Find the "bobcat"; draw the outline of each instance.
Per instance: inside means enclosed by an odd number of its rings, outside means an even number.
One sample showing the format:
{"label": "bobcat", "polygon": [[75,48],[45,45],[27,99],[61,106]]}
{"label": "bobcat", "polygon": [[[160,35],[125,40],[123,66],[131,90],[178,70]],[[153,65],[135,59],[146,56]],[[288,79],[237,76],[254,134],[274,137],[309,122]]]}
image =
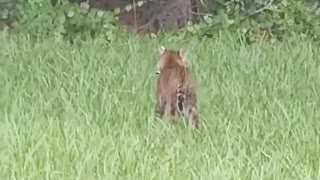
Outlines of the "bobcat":
{"label": "bobcat", "polygon": [[157,70],[156,74],[159,74],[156,91],[156,105],[155,110],[157,114],[160,114],[160,118],[167,121],[176,122],[176,121],[172,119],[177,113],[180,115],[187,115],[191,120],[193,129],[199,129],[199,117],[197,109],[197,98],[195,84],[190,68],[188,66],[186,58],[186,53],[182,49],[178,51],[171,50],[161,46],[159,50],[160,56],[159,60],[157,62]]}

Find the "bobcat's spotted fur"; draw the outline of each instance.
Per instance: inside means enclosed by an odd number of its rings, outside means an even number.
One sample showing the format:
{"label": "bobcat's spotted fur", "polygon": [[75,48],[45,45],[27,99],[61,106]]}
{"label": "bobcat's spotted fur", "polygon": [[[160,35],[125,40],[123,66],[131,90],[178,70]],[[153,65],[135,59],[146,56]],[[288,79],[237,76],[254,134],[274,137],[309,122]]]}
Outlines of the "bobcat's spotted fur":
{"label": "bobcat's spotted fur", "polygon": [[157,74],[159,74],[156,91],[156,112],[160,115],[161,119],[170,121],[176,114],[188,116],[191,120],[193,128],[198,129],[199,127],[199,117],[197,109],[197,99],[195,83],[190,69],[187,64],[186,59],[186,53],[182,50],[176,51],[164,48],[165,47],[161,46],[160,51],[160,57],[157,63],[157,67],[158,69]]}

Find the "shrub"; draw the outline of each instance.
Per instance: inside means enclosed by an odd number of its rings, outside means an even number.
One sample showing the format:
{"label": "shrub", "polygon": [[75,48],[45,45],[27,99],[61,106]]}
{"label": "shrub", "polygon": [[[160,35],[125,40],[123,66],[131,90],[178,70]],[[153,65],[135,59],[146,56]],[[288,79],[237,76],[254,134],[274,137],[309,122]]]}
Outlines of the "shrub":
{"label": "shrub", "polygon": [[201,25],[193,25],[187,29],[188,31],[194,34],[211,34],[221,30],[226,30],[244,35],[252,29],[259,29],[264,30],[269,29],[277,39],[288,39],[289,37],[296,36],[309,37],[319,42],[320,24],[320,12],[319,3],[314,0],[305,1],[287,0],[220,0],[210,4],[210,13],[203,18],[204,20]]}
{"label": "shrub", "polygon": [[[192,24],[185,28],[181,31],[177,32],[178,36],[184,37],[189,35],[202,37],[217,34],[216,32],[227,31],[244,36],[248,36],[250,41],[264,34],[276,39],[289,39],[293,36],[298,36],[310,38],[319,42],[320,28],[320,12],[319,3],[315,0],[298,1],[294,0],[219,0],[215,1],[210,1],[208,14],[204,15],[200,24]],[[70,4],[67,0],[53,0],[49,1],[39,0],[15,0],[17,1],[1,0],[7,1],[8,7],[4,10],[2,10],[2,14],[13,15],[20,24],[16,28],[16,32],[24,32],[37,39],[41,37],[52,36],[62,37],[72,41],[77,38],[84,38],[89,36],[92,38],[103,36],[110,41],[115,38],[114,34],[116,29],[115,22],[115,13],[110,11],[104,12],[98,10],[90,9],[86,3],[82,3],[80,7],[74,4]],[[12,8],[14,4],[16,8]]]}
{"label": "shrub", "polygon": [[113,39],[112,33],[115,28],[113,12],[107,12],[91,9],[89,9],[88,3],[82,3],[80,7],[65,1],[53,1],[31,0],[27,1],[23,0],[18,0],[14,14],[19,23],[17,30],[19,32],[25,32],[34,38],[39,39],[49,36],[55,36],[58,38],[65,38],[72,41],[75,38],[84,38],[89,36],[92,38],[102,35],[109,40]]}

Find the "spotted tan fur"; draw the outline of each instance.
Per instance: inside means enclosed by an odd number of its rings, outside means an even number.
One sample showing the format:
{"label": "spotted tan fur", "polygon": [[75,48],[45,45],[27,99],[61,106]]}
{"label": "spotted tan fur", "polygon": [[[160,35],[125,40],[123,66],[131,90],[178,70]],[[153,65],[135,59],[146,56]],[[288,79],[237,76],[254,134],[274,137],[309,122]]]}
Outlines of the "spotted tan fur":
{"label": "spotted tan fur", "polygon": [[157,100],[155,110],[156,108],[156,113],[160,114],[161,119],[172,122],[176,121],[172,118],[178,114],[181,115],[187,115],[191,120],[192,126],[195,130],[199,128],[199,117],[197,109],[197,97],[194,79],[193,80],[191,69],[187,66],[186,53],[182,50],[176,51],[164,48],[162,45],[160,49],[160,57],[157,63],[157,74],[159,74],[157,83],[156,94]]}

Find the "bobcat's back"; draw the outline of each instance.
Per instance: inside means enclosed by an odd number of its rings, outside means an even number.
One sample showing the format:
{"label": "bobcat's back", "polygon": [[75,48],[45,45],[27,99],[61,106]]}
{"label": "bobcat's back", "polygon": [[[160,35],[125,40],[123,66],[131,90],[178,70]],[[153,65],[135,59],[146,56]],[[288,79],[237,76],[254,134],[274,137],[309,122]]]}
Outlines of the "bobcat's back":
{"label": "bobcat's back", "polygon": [[159,77],[157,83],[157,89],[156,93],[157,99],[156,111],[163,117],[166,118],[169,116],[174,116],[177,112],[191,116],[194,127],[198,128],[197,101],[196,89],[194,80],[192,76],[192,73],[189,67],[187,67],[184,61],[183,56],[181,56],[181,52],[178,52],[170,50],[165,50],[168,52],[163,52],[162,56],[158,63],[158,67],[160,72]]}

